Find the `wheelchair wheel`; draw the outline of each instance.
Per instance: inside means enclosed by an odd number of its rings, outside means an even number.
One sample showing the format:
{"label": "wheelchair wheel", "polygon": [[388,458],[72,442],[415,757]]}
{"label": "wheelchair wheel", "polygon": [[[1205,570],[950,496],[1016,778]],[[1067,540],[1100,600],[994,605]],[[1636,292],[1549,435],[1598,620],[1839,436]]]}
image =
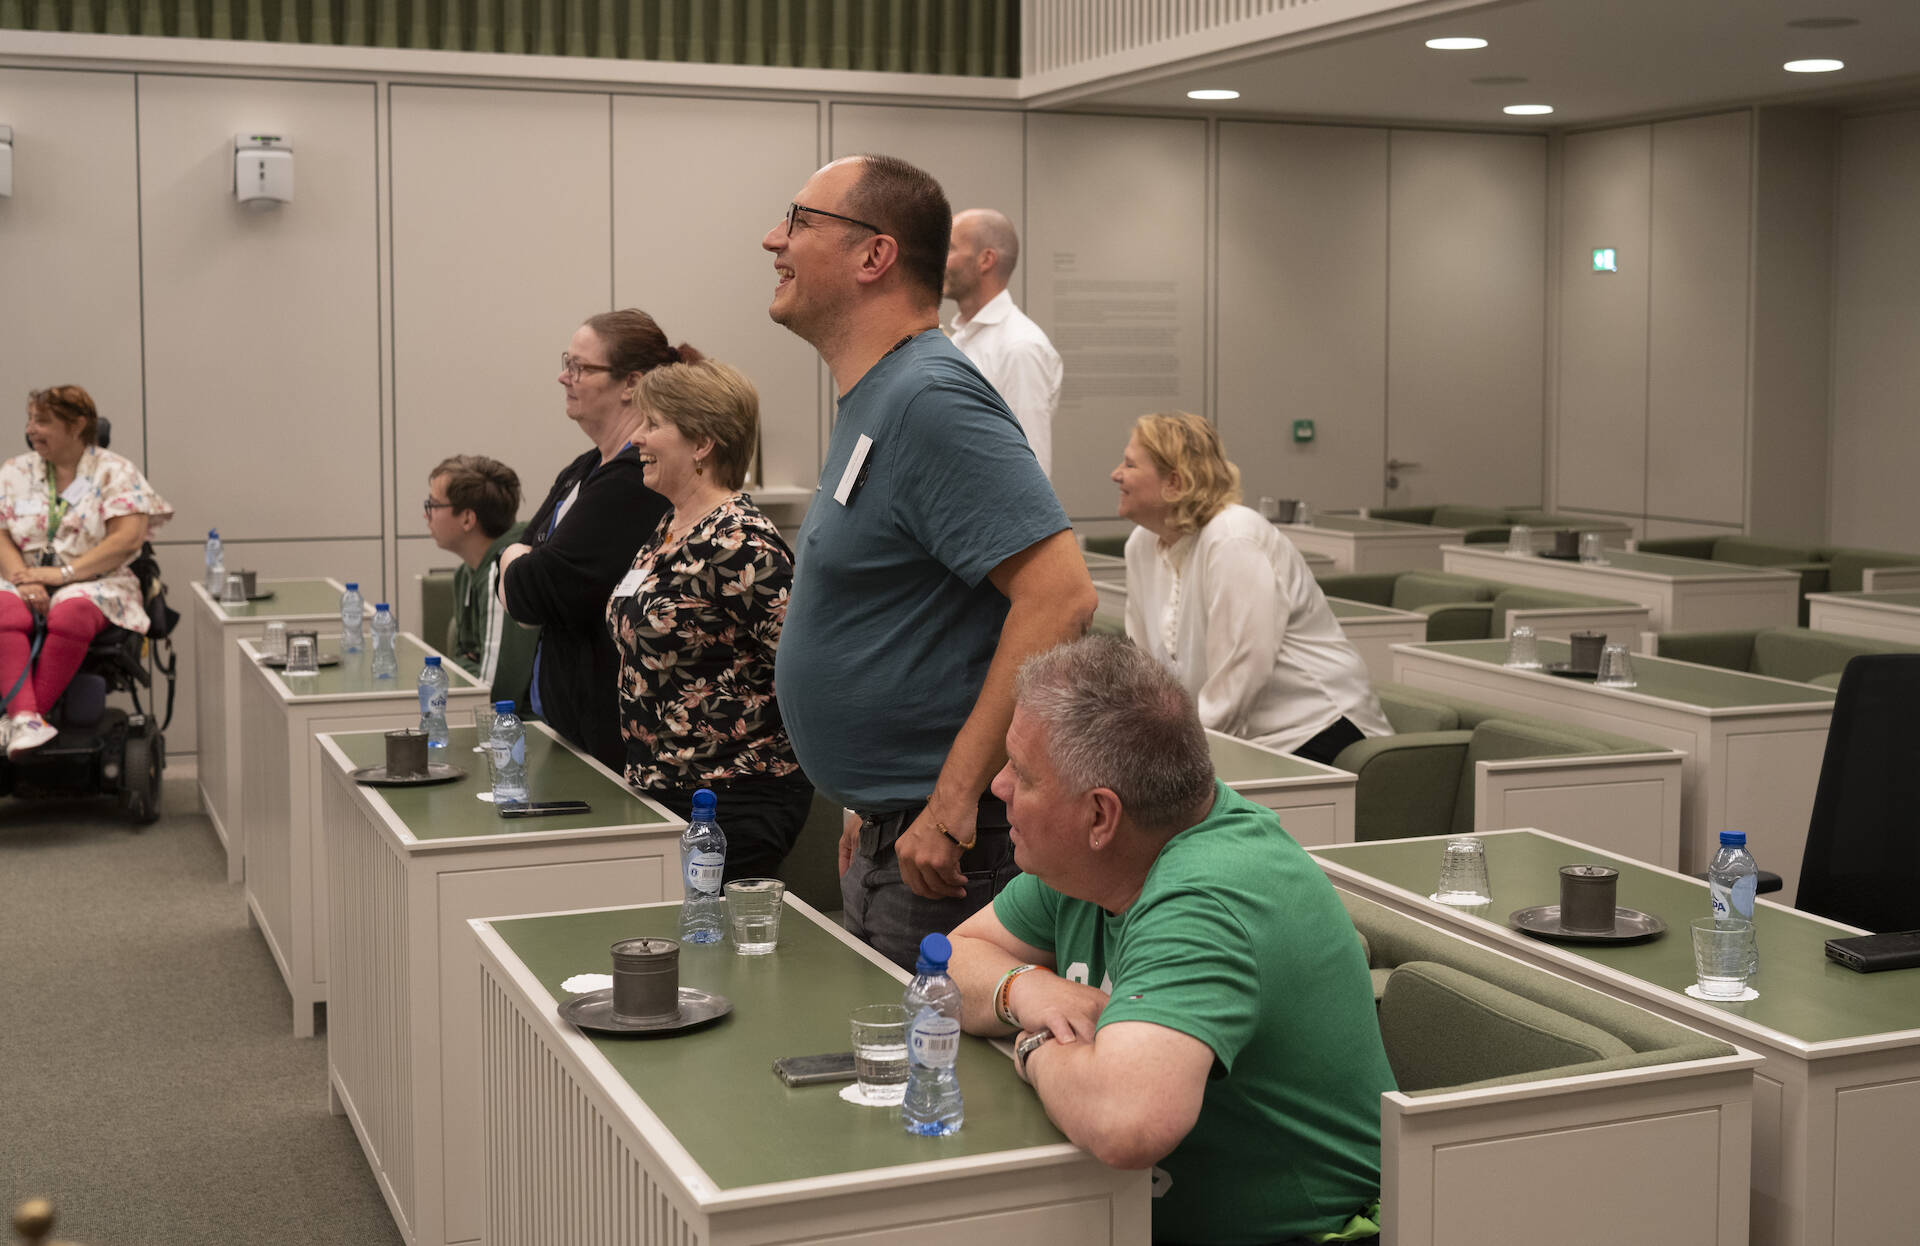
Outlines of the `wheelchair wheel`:
{"label": "wheelchair wheel", "polygon": [[124,786],[118,794],[119,807],[124,815],[137,826],[150,825],[159,818],[161,811],[161,786],[163,737],[157,735],[129,734],[125,747],[123,777]]}

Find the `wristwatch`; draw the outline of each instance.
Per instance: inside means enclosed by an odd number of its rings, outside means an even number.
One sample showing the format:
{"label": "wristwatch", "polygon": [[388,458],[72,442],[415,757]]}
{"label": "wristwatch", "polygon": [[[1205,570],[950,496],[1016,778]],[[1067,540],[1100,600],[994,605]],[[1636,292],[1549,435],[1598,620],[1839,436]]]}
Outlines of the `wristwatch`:
{"label": "wristwatch", "polygon": [[1054,1039],[1049,1029],[1042,1029],[1032,1033],[1018,1043],[1013,1051],[1017,1074],[1031,1084],[1027,1071],[1027,1062],[1032,1053],[1045,1043]]}

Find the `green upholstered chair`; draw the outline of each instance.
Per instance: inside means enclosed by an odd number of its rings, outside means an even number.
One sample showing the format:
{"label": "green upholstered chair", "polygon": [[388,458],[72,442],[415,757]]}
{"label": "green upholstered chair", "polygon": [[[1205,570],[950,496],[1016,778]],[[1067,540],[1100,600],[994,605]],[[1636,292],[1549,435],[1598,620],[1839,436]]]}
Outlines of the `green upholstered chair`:
{"label": "green upholstered chair", "polygon": [[1808,617],[1807,593],[1828,591],[1831,587],[1831,568],[1815,546],[1770,541],[1744,536],[1660,538],[1640,541],[1637,547],[1641,552],[1679,556],[1794,572],[1800,576],[1799,622],[1804,626]]}
{"label": "green upholstered chair", "polygon": [[808,817],[794,846],[777,872],[792,894],[823,913],[837,914],[844,906],[841,895],[837,853],[843,822],[843,809],[816,792]]}
{"label": "green upholstered chair", "polygon": [[1825,591],[1842,592],[1860,591],[1864,589],[1864,572],[1869,569],[1920,565],[1920,554],[1906,553],[1855,547],[1833,546],[1820,548],[1816,554],[1829,568]]}
{"label": "green upholstered chair", "polygon": [[1822,686],[1837,687],[1839,675],[1854,657],[1886,653],[1920,653],[1920,646],[1903,645],[1895,642],[1803,628],[1780,628],[1660,634],[1655,644],[1658,656],[1802,682],[1828,681]]}
{"label": "green upholstered chair", "polygon": [[1127,535],[1118,536],[1090,536],[1085,539],[1085,548],[1090,552],[1115,557],[1123,557]]}
{"label": "green upholstered chair", "polygon": [[443,652],[450,652],[452,648],[452,631],[454,619],[453,584],[455,572],[451,569],[437,569],[425,572],[418,577],[420,596],[419,635],[426,643]]}

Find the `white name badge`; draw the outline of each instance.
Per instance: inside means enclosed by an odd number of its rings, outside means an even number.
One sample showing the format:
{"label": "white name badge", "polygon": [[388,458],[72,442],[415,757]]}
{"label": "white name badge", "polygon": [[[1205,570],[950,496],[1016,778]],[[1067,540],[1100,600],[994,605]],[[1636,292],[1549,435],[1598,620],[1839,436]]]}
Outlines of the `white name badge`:
{"label": "white name badge", "polygon": [[646,576],[645,570],[635,568],[619,581],[614,590],[613,596],[623,598],[634,596]]}
{"label": "white name badge", "polygon": [[849,503],[853,490],[874,441],[869,435],[860,434],[834,495],[835,500],[844,506]]}

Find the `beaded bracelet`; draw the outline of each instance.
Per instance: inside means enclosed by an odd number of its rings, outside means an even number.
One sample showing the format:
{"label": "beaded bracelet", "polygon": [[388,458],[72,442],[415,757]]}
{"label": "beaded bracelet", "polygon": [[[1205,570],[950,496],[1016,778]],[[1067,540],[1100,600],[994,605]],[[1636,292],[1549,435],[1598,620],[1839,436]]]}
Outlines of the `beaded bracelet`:
{"label": "beaded bracelet", "polygon": [[1032,964],[1021,964],[1012,968],[1000,979],[993,996],[993,1006],[995,1015],[1002,1023],[1018,1029],[1022,1028],[1016,1017],[1012,1014],[1009,1003],[1010,989],[1013,980],[1021,974],[1038,967]]}

